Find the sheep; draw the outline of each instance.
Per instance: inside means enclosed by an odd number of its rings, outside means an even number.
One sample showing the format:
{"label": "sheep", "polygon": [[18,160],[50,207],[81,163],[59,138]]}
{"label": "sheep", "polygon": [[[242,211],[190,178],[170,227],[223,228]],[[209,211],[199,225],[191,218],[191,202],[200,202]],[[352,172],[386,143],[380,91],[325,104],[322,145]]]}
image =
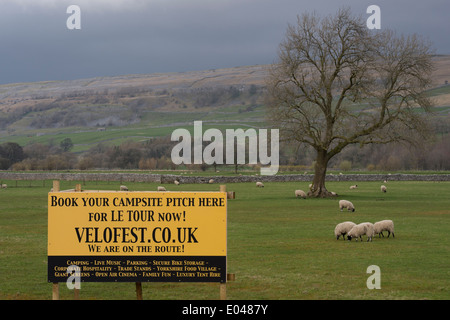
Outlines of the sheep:
{"label": "sheep", "polygon": [[120,186],[120,191],[128,191],[129,190],[127,186],[123,185]]}
{"label": "sheep", "polygon": [[343,211],[343,208],[347,208],[348,211],[350,211],[354,212],[355,210],[355,208],[351,201],[345,200],[341,200],[340,199],[339,204],[340,211]]}
{"label": "sheep", "polygon": [[381,189],[382,192],[386,193],[387,189],[385,185],[381,185],[380,189]]}
{"label": "sheep", "polygon": [[209,181],[210,184],[214,183],[214,181],[215,180],[211,179]]}
{"label": "sheep", "polygon": [[347,222],[344,222],[337,224],[335,228],[334,233],[336,237],[336,239],[337,241],[342,234],[343,241],[344,239],[345,241],[345,236],[356,224],[350,221],[345,221]]}
{"label": "sheep", "polygon": [[4,189],[8,188],[7,187],[7,184],[1,184],[1,188]]}
{"label": "sheep", "polygon": [[161,186],[158,186],[157,189],[157,191],[167,191],[165,187]]}
{"label": "sheep", "polygon": [[383,221],[376,222],[374,225],[374,232],[375,234],[379,234],[379,237],[383,236],[384,237],[383,231],[388,231],[388,238],[392,232],[393,237],[395,237],[394,232],[394,224],[392,220],[381,220]]}
{"label": "sheep", "polygon": [[353,185],[348,188],[352,189],[356,189],[357,187],[357,185]]}
{"label": "sheep", "polygon": [[332,191],[330,192],[332,196],[337,196],[339,195],[335,192]]}
{"label": "sheep", "polygon": [[256,181],[256,187],[264,187],[264,184],[262,182],[258,181],[257,183]]}
{"label": "sheep", "polygon": [[362,235],[366,235],[367,237],[367,242],[372,242],[372,238],[374,235],[374,226],[372,223],[368,222],[364,222],[354,226],[347,234],[347,239],[351,242],[352,238],[356,238],[356,241],[358,241],[358,237],[362,242]]}
{"label": "sheep", "polygon": [[181,184],[180,183],[178,180],[174,180],[174,184],[177,185]]}
{"label": "sheep", "polygon": [[302,190],[295,190],[295,194],[296,198],[300,197],[304,199],[306,198],[306,193]]}

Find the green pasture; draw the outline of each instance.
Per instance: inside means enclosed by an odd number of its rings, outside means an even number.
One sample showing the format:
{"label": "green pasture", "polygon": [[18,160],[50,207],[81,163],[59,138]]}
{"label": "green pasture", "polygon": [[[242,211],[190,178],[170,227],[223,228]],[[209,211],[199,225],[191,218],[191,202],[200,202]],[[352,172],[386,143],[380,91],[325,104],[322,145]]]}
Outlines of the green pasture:
{"label": "green pasture", "polygon": [[[227,191],[235,191],[236,199],[228,200],[228,272],[236,274],[236,281],[227,283],[227,299],[441,299],[450,299],[450,250],[448,238],[450,231],[450,182],[387,182],[388,193],[380,193],[381,182],[358,182],[357,190],[349,190],[350,182],[328,182],[328,190],[337,192],[339,196],[333,199],[295,199],[294,189],[307,190],[308,183],[293,182],[285,183],[265,183],[265,188],[256,188],[255,183],[236,183],[227,185]],[[47,282],[47,194],[51,187],[51,181],[1,181],[9,185],[7,189],[0,189],[0,299],[51,299],[52,285]],[[219,285],[199,283],[143,283],[143,299],[219,299]],[[395,238],[374,238],[373,242],[363,242],[336,240],[333,233],[336,223],[349,220],[356,222],[375,222],[383,219],[392,219],[395,224]],[[134,283],[83,283],[80,292],[80,299],[136,299]],[[369,276],[366,272],[370,265],[379,265],[381,273],[381,289],[368,290],[366,283]],[[178,186],[170,184],[165,187],[170,191],[219,190],[219,184],[187,184]],[[91,190],[118,190],[120,182],[84,182],[81,188]],[[156,190],[157,184],[141,183],[125,183],[131,191]],[[352,200],[356,208],[356,212],[339,212],[338,199]],[[60,299],[73,299],[73,292],[62,283],[60,287]],[[77,182],[61,182],[61,189],[71,189]]]}
{"label": "green pasture", "polygon": [[[91,128],[73,127],[61,129],[52,129],[40,130],[37,136],[37,131],[32,130],[19,135],[0,138],[0,143],[5,142],[15,142],[22,146],[34,143],[49,144],[59,145],[61,141],[69,137],[75,145],[71,151],[78,153],[87,151],[92,147],[100,143],[115,145],[119,145],[124,142],[129,141],[145,141],[157,137],[170,136],[175,129],[184,128],[190,132],[193,138],[193,123],[180,125],[174,124],[157,126],[145,125],[124,127],[120,128],[116,127],[108,127],[103,131],[99,131],[95,128]],[[259,127],[261,123],[251,122],[223,122],[204,124],[202,127],[204,131],[211,128],[216,128],[220,130],[233,129],[243,128],[243,130],[254,127]]]}
{"label": "green pasture", "polygon": [[[51,144],[59,145],[64,138],[70,138],[74,144],[72,151],[78,153],[86,152],[90,148],[99,143],[118,145],[126,141],[142,141],[157,137],[170,136],[175,129],[180,128],[188,129],[193,135],[193,121],[203,121],[203,131],[213,127],[222,130],[244,128],[242,129],[264,127],[264,108],[259,106],[250,112],[245,112],[246,106],[242,105],[235,106],[218,108],[214,112],[206,111],[186,111],[182,110],[175,112],[147,112],[142,115],[133,123],[121,126],[117,125],[113,126],[69,126],[63,127],[31,129],[29,123],[34,119],[32,115],[16,123],[11,132],[0,137],[0,143],[15,142],[22,146],[34,143]],[[95,115],[114,114],[119,114],[122,119],[130,119],[129,110],[119,106],[109,105],[107,106],[80,106],[78,112],[91,112]],[[37,114],[46,117],[59,110],[52,109]]]}

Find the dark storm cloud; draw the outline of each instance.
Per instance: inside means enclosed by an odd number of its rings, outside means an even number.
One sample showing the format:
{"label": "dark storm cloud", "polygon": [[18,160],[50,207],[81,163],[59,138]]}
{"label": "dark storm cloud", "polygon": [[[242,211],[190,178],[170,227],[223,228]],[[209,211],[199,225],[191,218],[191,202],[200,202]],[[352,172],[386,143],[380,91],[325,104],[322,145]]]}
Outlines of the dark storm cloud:
{"label": "dark storm cloud", "polygon": [[[390,28],[402,33],[420,33],[432,40],[437,52],[450,53],[450,45],[446,35],[450,25],[446,16],[448,6],[444,0],[416,1],[364,1],[354,0],[346,1],[318,0],[314,1],[284,0],[80,0],[2,0],[0,10],[0,58],[1,64],[0,83],[71,79],[137,73],[172,72],[272,63],[276,58],[278,45],[283,38],[288,23],[295,23],[297,13],[316,11],[320,15],[332,14],[341,6],[350,6],[354,13],[367,17],[366,8],[373,3],[381,6],[382,28]],[[70,30],[66,29],[67,7],[72,4],[80,5],[81,11],[81,30]]]}

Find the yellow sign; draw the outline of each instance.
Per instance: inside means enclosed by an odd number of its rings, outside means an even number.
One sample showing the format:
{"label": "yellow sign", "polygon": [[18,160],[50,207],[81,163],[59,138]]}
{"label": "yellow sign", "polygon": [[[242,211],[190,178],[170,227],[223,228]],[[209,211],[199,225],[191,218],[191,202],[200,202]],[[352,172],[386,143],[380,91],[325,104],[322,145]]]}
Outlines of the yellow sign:
{"label": "yellow sign", "polygon": [[[87,191],[85,192],[50,192],[48,196],[48,236],[49,280],[54,281],[54,271],[60,268],[65,268],[70,262],[77,261],[92,268],[97,264],[111,263],[115,261],[122,266],[132,263],[141,263],[145,260],[148,266],[155,264],[154,272],[161,268],[155,267],[159,264],[173,266],[180,264],[189,264],[198,266],[198,270],[202,269],[200,265],[207,267],[209,263],[207,257],[211,257],[211,262],[219,257],[222,270],[227,252],[227,202],[226,192],[129,192]],[[180,271],[187,271],[186,267]],[[139,259],[133,260],[133,256]]]}

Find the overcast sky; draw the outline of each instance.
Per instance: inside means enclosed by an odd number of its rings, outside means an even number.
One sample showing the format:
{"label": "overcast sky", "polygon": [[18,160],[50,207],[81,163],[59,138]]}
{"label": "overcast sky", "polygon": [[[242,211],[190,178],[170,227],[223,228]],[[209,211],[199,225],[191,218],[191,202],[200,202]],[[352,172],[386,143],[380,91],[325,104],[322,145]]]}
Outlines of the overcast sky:
{"label": "overcast sky", "polygon": [[[276,58],[278,45],[283,39],[288,23],[294,23],[298,14],[315,11],[320,15],[332,14],[340,7],[349,5],[353,12],[368,18],[367,7],[374,4],[381,8],[381,28],[388,28],[404,34],[417,33],[429,39],[437,53],[450,54],[450,0],[310,0],[141,0],[0,0],[0,84],[21,82],[74,79],[139,73],[176,72],[272,63]],[[65,12],[70,5],[78,5],[81,10],[81,30],[69,30],[65,23],[71,15]]]}

